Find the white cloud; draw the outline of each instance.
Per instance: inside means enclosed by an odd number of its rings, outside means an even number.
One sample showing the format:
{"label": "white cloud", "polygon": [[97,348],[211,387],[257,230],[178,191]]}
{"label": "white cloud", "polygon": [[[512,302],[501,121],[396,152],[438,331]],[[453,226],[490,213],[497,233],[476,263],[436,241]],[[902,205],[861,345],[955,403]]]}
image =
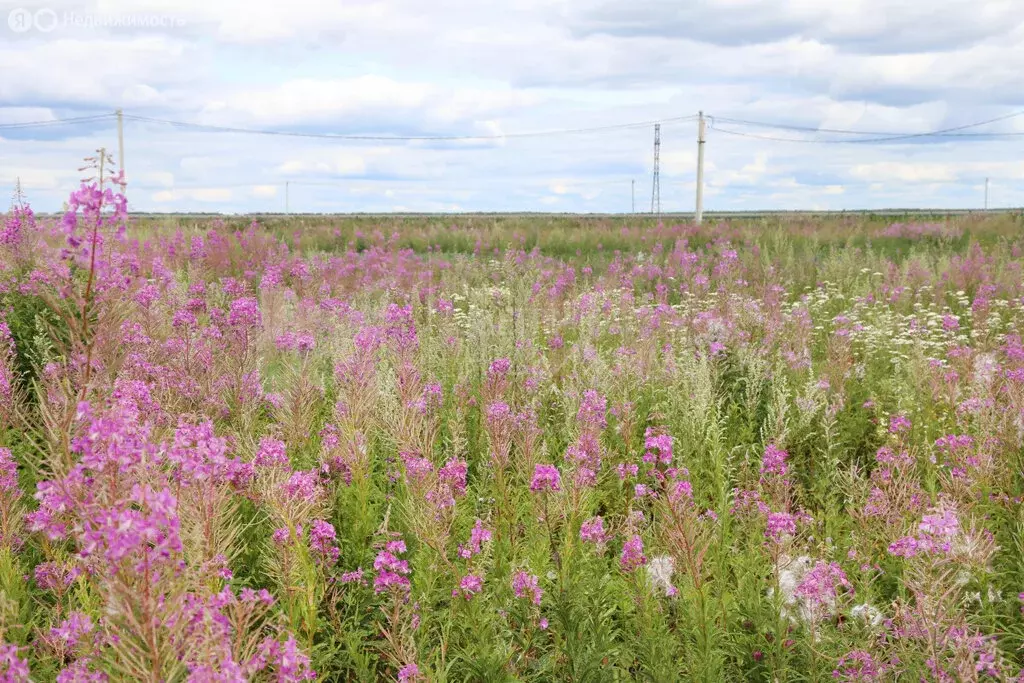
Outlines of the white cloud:
{"label": "white cloud", "polygon": [[278,186],[273,185],[257,185],[252,188],[251,193],[253,197],[268,198],[277,197],[279,190]]}
{"label": "white cloud", "polygon": [[860,164],[853,166],[850,170],[850,175],[858,179],[874,181],[895,180],[917,182],[951,181],[957,178],[957,166],[953,164],[924,162],[918,163],[887,161],[883,162]]}

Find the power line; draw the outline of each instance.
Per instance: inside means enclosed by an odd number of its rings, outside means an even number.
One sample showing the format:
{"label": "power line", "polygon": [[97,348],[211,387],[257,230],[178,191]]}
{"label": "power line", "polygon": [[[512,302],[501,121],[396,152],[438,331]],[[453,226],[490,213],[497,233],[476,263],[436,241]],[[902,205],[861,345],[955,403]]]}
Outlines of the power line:
{"label": "power line", "polygon": [[[868,131],[858,131],[834,129],[815,129],[804,127],[725,118],[712,120],[712,129],[731,135],[773,141],[802,143],[807,144],[867,144],[933,137],[987,137],[991,138],[1023,136],[1024,132],[998,133],[962,133],[961,131],[1006,120],[1024,115],[1024,110],[985,120],[926,132],[912,133],[888,134],[872,133]],[[882,136],[866,139],[821,139],[787,138],[754,134],[718,127],[715,120],[720,120],[738,125],[746,125],[793,130],[802,130],[808,132],[828,132],[846,134],[870,134]]]}
{"label": "power line", "polygon": [[4,130],[30,128],[69,124],[76,124],[92,122],[111,119],[116,116],[112,113],[106,114],[45,120],[14,123],[8,123],[0,124],[0,129]]}
{"label": "power line", "polygon": [[696,119],[695,115],[594,127],[491,135],[407,136],[360,135],[299,132],[241,128],[193,123],[125,114],[126,119],[143,122],[157,123],[206,132],[219,132],[307,138],[376,141],[461,141],[540,137],[599,132],[647,127],[653,124],[681,122]]}
{"label": "power line", "polygon": [[825,133],[855,135],[868,135],[897,138],[908,135],[921,136],[983,137],[1000,136],[1024,136],[1024,132],[959,133],[953,132],[962,129],[979,126],[1023,115],[1024,110],[994,119],[965,125],[943,131],[936,131],[921,133],[915,133],[857,130],[802,126],[769,122],[738,119],[723,117],[715,117],[715,121],[744,126],[757,127],[815,133]]}

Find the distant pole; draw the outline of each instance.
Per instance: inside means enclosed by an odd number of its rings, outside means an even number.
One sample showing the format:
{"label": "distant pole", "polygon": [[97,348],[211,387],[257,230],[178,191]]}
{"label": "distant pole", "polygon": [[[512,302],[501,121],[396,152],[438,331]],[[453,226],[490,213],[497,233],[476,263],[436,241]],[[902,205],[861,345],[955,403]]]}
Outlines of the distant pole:
{"label": "distant pole", "polygon": [[286,186],[286,215],[290,215],[290,199],[289,194],[290,184],[287,180],[285,184]]}
{"label": "distant pole", "polygon": [[705,125],[705,119],[701,110],[698,121],[698,143],[697,164],[696,187],[695,222],[698,226],[702,223],[703,217],[703,175],[704,169]]}
{"label": "distant pole", "polygon": [[636,214],[635,205],[635,179],[631,179],[631,201],[632,213]]}
{"label": "distant pole", "polygon": [[987,212],[989,206],[989,178],[986,176],[985,183],[984,207]]}
{"label": "distant pole", "polygon": [[660,123],[654,125],[654,150],[651,213],[656,214],[660,217],[661,210],[660,201],[660,160],[661,132]]}
{"label": "distant pole", "polygon": [[123,125],[123,112],[120,108],[116,110],[119,156],[118,165],[119,163],[119,170],[123,175],[125,168],[124,144]]}

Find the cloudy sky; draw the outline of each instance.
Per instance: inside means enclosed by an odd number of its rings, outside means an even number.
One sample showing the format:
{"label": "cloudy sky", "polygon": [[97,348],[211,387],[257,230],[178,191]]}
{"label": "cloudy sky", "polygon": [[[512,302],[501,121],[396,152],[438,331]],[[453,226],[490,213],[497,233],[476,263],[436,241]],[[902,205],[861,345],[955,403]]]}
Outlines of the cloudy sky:
{"label": "cloudy sky", "polygon": [[[21,128],[10,124],[100,115],[123,108],[129,200],[135,210],[284,211],[286,182],[291,211],[461,211],[494,210],[629,212],[634,180],[637,210],[650,211],[654,120],[662,123],[661,194],[663,211],[693,210],[697,126],[690,116],[701,110],[711,116],[706,149],[706,208],[710,210],[982,206],[988,176],[991,207],[1024,205],[1024,115],[958,131],[958,135],[884,140],[896,134],[955,128],[1024,111],[1024,1],[1012,0],[471,0],[130,0],[91,2],[0,0],[0,188],[11,188],[18,177],[37,209],[54,210],[80,177],[81,159],[100,146],[117,149],[114,119]],[[252,134],[179,127],[143,118],[243,129],[368,137],[471,137],[457,140],[365,140]],[[865,135],[824,132],[819,129],[865,131]]]}

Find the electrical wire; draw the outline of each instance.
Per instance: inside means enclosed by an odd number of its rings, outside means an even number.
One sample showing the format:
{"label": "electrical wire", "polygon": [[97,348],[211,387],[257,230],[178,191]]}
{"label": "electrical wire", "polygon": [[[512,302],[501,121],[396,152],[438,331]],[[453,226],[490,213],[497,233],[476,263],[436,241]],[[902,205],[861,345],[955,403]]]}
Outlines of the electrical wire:
{"label": "electrical wire", "polygon": [[[991,138],[1024,136],[1024,132],[992,133],[965,133],[959,132],[969,129],[1018,117],[1024,115],[1024,110],[985,120],[926,132],[903,134],[888,134],[836,129],[813,128],[718,117],[712,118],[710,128],[726,134],[762,140],[811,144],[868,144],[934,137],[954,137]],[[716,126],[716,120],[739,125],[758,126],[791,130],[800,130],[808,132],[825,132],[845,134],[868,134],[880,136],[868,139],[815,139],[789,138],[752,134]]]}
{"label": "electrical wire", "polygon": [[903,132],[891,132],[839,129],[803,126],[718,117],[714,120],[730,124],[754,127],[759,127],[815,133],[826,133],[856,135],[867,135],[880,136],[888,138],[897,138],[909,135],[919,136],[932,135],[936,136],[979,137],[1002,136],[1024,136],[1024,132],[961,133],[954,132],[963,129],[980,126],[1018,116],[1024,115],[1024,110],[986,121],[979,122],[944,130],[921,133],[908,134]]}
{"label": "electrical wire", "polygon": [[41,127],[47,127],[57,125],[86,123],[116,118],[115,114],[106,114],[87,116],[58,119],[52,119],[44,121],[35,121],[15,123],[6,123],[0,124],[0,130],[23,129]]}
{"label": "electrical wire", "polygon": [[484,135],[416,136],[350,135],[349,134],[303,133],[299,132],[241,128],[193,123],[134,115],[124,114],[125,119],[142,122],[156,123],[206,132],[220,132],[306,138],[375,141],[456,141],[493,140],[517,138],[545,137],[639,128],[646,127],[660,123],[670,123],[694,120],[697,116],[693,115],[646,121],[595,127],[516,133]]}

